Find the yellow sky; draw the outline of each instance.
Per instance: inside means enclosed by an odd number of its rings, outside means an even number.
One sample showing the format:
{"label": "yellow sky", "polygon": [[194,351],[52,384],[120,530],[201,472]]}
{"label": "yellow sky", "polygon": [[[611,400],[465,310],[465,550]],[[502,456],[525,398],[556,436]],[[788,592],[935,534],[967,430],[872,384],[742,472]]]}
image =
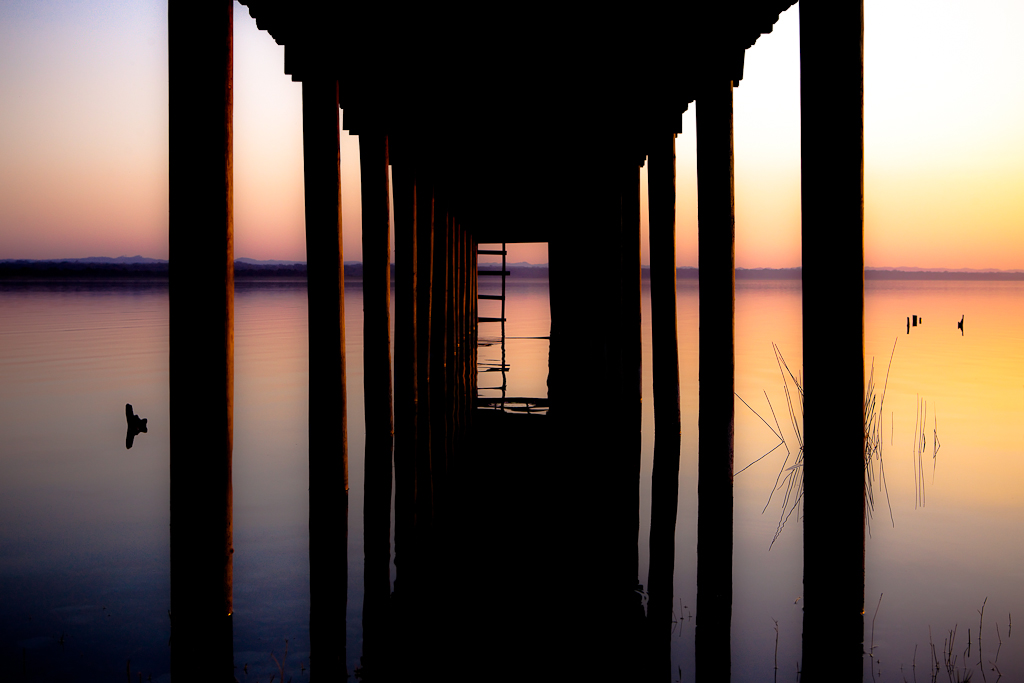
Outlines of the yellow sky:
{"label": "yellow sky", "polygon": [[[4,0],[0,10],[0,258],[45,258],[132,254],[167,257],[166,0]],[[865,252],[867,265],[949,268],[1024,268],[1024,43],[1024,4],[1016,0],[865,0]],[[737,264],[742,267],[799,266],[799,15],[794,7],[747,54],[744,80],[735,92]],[[303,260],[300,87],[283,74],[283,52],[236,4],[235,105],[235,256]],[[678,264],[696,265],[695,104],[683,117],[683,133],[678,142]],[[343,192],[346,260],[360,259],[357,139],[343,138]]]}

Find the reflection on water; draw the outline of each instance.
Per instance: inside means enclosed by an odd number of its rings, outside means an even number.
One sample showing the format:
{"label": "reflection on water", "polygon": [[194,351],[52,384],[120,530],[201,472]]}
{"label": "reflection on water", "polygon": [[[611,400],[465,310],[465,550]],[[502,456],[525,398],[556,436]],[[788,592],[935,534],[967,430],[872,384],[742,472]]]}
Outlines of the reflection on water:
{"label": "reflection on water", "polygon": [[[28,679],[110,680],[130,672],[165,680],[169,660],[167,288],[33,287],[0,290],[0,412],[3,438],[0,477],[0,661],[17,678],[23,667]],[[881,420],[881,451],[892,514],[875,514],[867,547],[865,646],[874,648],[865,662],[865,680],[912,681],[915,653],[919,680],[931,680],[929,628],[944,678],[943,644],[956,628],[957,671],[973,666],[973,680],[1024,679],[1024,648],[1014,645],[1009,616],[1024,611],[1024,549],[1018,541],[1024,521],[1024,331],[1022,282],[866,282],[866,370],[875,359],[877,384],[883,364],[892,356]],[[268,680],[288,641],[287,677],[308,679],[308,530],[306,297],[304,286],[240,285],[236,294],[235,443],[235,655],[238,680]],[[779,449],[736,476],[732,680],[773,681],[796,679],[802,617],[801,528],[791,520],[774,544],[779,508],[768,507],[785,454]],[[773,342],[796,374],[801,362],[800,283],[739,281],[736,302],[736,392],[764,416],[786,404]],[[682,280],[678,292],[683,424],[673,608],[672,667],[690,681],[693,669],[693,607],[696,590],[697,284]],[[360,289],[350,284],[347,290],[349,390],[351,472],[348,626],[349,672],[359,664],[362,599],[362,442]],[[644,389],[640,577],[648,577],[651,474],[654,447],[648,294],[644,289]],[[509,339],[508,396],[547,397],[547,340]],[[508,280],[508,337],[545,337],[550,323],[545,284]],[[736,471],[753,462],[779,441],[751,411],[736,403]],[[121,413],[127,396],[148,420],[149,432],[125,452]],[[528,473],[543,478],[545,465],[523,456]],[[919,325],[906,335],[907,312],[916,311]],[[961,323],[971,313],[971,336],[964,335]]]}

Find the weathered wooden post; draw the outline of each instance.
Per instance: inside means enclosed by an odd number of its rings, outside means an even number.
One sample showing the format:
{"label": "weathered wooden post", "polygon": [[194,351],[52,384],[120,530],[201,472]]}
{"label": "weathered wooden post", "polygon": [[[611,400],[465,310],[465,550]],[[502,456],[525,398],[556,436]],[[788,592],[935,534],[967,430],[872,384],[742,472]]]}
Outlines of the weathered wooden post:
{"label": "weathered wooden post", "polygon": [[[620,292],[620,362],[622,414],[623,425],[620,457],[623,463],[623,472],[629,475],[623,482],[623,514],[624,545],[630,550],[622,558],[623,581],[631,581],[639,589],[638,564],[639,527],[642,412],[642,340],[641,327],[642,307],[641,258],[640,155],[631,148],[624,153],[622,161],[621,207]],[[639,637],[638,628],[642,623],[643,607],[637,599],[634,605],[625,608],[636,620],[629,625],[634,638]]]}
{"label": "weathered wooden post", "polygon": [[650,285],[652,340],[653,390],[655,420],[655,441],[652,482],[650,545],[650,565],[647,584],[650,657],[650,680],[665,680],[671,677],[671,645],[676,520],[678,505],[678,484],[681,438],[681,422],[676,297],[675,228],[675,133],[665,134],[651,139],[648,160]]}
{"label": "weathered wooden post", "polygon": [[305,207],[309,324],[309,424],[310,635],[311,658],[323,676],[344,680],[346,675],[345,618],[347,599],[347,546],[348,482],[343,260],[341,230],[340,142],[338,82],[331,76],[310,67],[302,82]]}
{"label": "weathered wooden post", "polygon": [[[621,163],[623,174],[621,209],[621,310],[619,323],[621,334],[622,417],[623,421],[620,458],[623,464],[622,497],[623,501],[622,518],[624,552],[622,556],[622,580],[633,584],[638,591],[643,588],[639,578],[640,480],[642,441],[642,335],[641,327],[642,307],[641,230],[640,169],[644,157],[630,143]],[[627,653],[627,660],[638,661],[644,639],[644,610],[637,592],[623,596]]]}
{"label": "weathered wooden post", "polygon": [[730,672],[730,639],[732,596],[734,383],[734,297],[735,293],[732,82],[725,74],[706,80],[697,101],[697,140],[700,304],[699,323],[699,452],[697,569],[696,680],[727,680]]}
{"label": "weathered wooden post", "polygon": [[172,671],[181,678],[198,671],[212,680],[233,681],[232,634],[232,496],[233,366],[232,71],[232,2],[216,2],[200,5],[171,0],[168,4],[169,134],[169,259],[171,264],[169,306],[170,332],[170,450]]}
{"label": "weathered wooden post", "polygon": [[[423,553],[430,547],[434,514],[434,500],[431,446],[433,431],[431,396],[431,347],[433,340],[432,312],[435,203],[433,175],[425,169],[425,162],[417,163],[415,204],[416,220],[416,325],[417,383],[418,389],[416,399],[417,418],[415,471],[416,482],[415,531],[419,560],[425,560]],[[417,569],[419,575],[426,569],[422,562]]]}
{"label": "weathered wooden post", "polygon": [[[447,462],[447,451],[449,442],[447,370],[448,355],[451,348],[447,325],[448,305],[448,205],[449,197],[447,193],[435,190],[431,276],[429,366],[430,415],[431,425],[430,460],[431,483],[433,491],[433,512],[436,525],[443,525],[444,508],[446,500]],[[443,187],[439,182],[437,188]]]}
{"label": "weathered wooden post", "polygon": [[[819,681],[861,681],[863,674],[864,537],[864,508],[863,220],[863,0],[846,0],[830,3],[800,3],[801,102],[804,434],[804,607],[802,680],[808,683]],[[815,313],[826,309],[834,313],[828,326],[813,324]]]}
{"label": "weathered wooden post", "polygon": [[[623,154],[623,148],[598,153],[575,146],[575,172],[566,180],[565,195],[573,198],[566,216],[569,228],[553,234],[549,243],[551,322],[549,391],[551,432],[572,440],[572,450],[558,449],[551,466],[552,478],[559,482],[555,489],[565,498],[563,525],[572,531],[551,547],[565,567],[585,567],[574,580],[573,590],[561,600],[563,613],[602,626],[593,634],[576,638],[566,634],[561,664],[567,676],[571,662],[601,660],[606,678],[626,676],[635,662],[630,653],[639,603],[635,557],[637,534],[632,513],[633,489],[637,485],[632,427],[639,361],[623,351],[634,330],[634,308],[624,300],[635,296],[639,279],[639,258],[623,257],[625,233],[638,228],[634,215],[634,159]],[[616,419],[596,420],[596,415],[612,406]],[[622,258],[628,258],[631,272],[623,272]],[[585,277],[588,286],[584,293],[578,288]]]}
{"label": "weathered wooden post", "polygon": [[367,675],[377,674],[386,679],[388,663],[390,584],[390,540],[393,433],[390,313],[390,209],[388,139],[383,133],[364,131],[359,134],[361,175],[364,320],[363,324],[364,402],[365,425],[364,516],[363,668]]}
{"label": "weathered wooden post", "polygon": [[[446,261],[446,329],[447,349],[445,366],[446,376],[445,405],[447,426],[446,459],[446,474],[450,471],[453,463],[455,450],[459,442],[459,400],[461,396],[459,384],[459,370],[461,358],[461,348],[458,330],[460,298],[458,263],[460,251],[453,205],[449,204],[446,223],[447,242]],[[452,485],[449,478],[448,485]]]}
{"label": "weathered wooden post", "polygon": [[407,150],[393,165],[396,252],[394,397],[395,433],[394,459],[395,475],[395,598],[404,603],[413,589],[413,579],[416,569],[416,551],[415,536],[417,397],[419,393],[417,351],[418,345],[416,283],[417,278],[416,186],[411,162]]}
{"label": "weathered wooden post", "polygon": [[465,416],[465,349],[463,329],[465,309],[465,299],[464,244],[462,232],[457,218],[454,214],[451,219],[450,231],[452,248],[451,257],[451,310],[449,334],[454,343],[454,353],[450,359],[449,384],[452,395],[452,418],[453,438],[450,465],[455,468],[463,442],[463,432]]}

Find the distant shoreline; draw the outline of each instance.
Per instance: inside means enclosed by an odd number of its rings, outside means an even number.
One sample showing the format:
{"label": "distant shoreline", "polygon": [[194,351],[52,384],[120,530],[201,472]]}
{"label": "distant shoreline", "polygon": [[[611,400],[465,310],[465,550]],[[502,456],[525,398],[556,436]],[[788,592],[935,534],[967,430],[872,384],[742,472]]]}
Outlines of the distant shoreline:
{"label": "distant shoreline", "polygon": [[[167,281],[169,274],[169,264],[165,261],[148,260],[144,262],[113,262],[88,259],[56,261],[44,260],[0,260],[0,282],[34,281],[107,280],[116,281]],[[870,269],[865,271],[865,280],[934,281],[1024,281],[1024,272],[1004,271],[940,271],[887,269],[883,270]],[[234,275],[237,280],[304,280],[306,276],[306,263],[255,263],[236,259]],[[750,269],[738,268],[736,272],[736,280],[800,280],[801,268],[765,269]],[[512,278],[547,278],[548,264],[537,265],[518,263],[505,265]],[[349,262],[344,265],[345,280],[357,280],[362,278],[362,263]],[[691,267],[679,267],[676,272],[679,280],[698,280],[699,269]],[[480,270],[498,270],[499,263],[482,263]],[[649,279],[649,267],[643,266],[641,272],[642,279]],[[395,265],[391,264],[393,278]]]}

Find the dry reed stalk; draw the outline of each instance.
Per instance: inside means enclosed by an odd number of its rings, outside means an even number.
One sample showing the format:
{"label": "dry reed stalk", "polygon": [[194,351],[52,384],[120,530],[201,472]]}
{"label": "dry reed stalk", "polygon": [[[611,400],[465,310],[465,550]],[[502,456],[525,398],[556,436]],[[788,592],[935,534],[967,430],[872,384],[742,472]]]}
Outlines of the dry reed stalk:
{"label": "dry reed stalk", "polygon": [[[780,441],[774,447],[735,473],[735,477],[779,448],[785,448],[786,455],[762,513],[766,511],[776,493],[783,490],[779,523],[770,545],[770,549],[778,539],[786,523],[796,513],[798,520],[803,494],[803,468],[804,444],[802,435],[803,397],[802,379],[790,369],[777,345],[772,344],[782,380],[782,388],[787,408],[790,428],[795,436],[796,452],[791,449],[767,392],[765,396],[774,424],[768,421],[740,396],[736,395],[772,432]],[[883,408],[889,374],[896,347],[897,337],[892,349],[881,396],[875,396],[874,369],[873,361],[866,388],[864,402],[864,443],[866,524],[870,535],[870,520],[874,510],[874,490],[877,481],[879,489],[884,491],[892,525],[894,521],[886,480],[882,455],[883,433]]]}

